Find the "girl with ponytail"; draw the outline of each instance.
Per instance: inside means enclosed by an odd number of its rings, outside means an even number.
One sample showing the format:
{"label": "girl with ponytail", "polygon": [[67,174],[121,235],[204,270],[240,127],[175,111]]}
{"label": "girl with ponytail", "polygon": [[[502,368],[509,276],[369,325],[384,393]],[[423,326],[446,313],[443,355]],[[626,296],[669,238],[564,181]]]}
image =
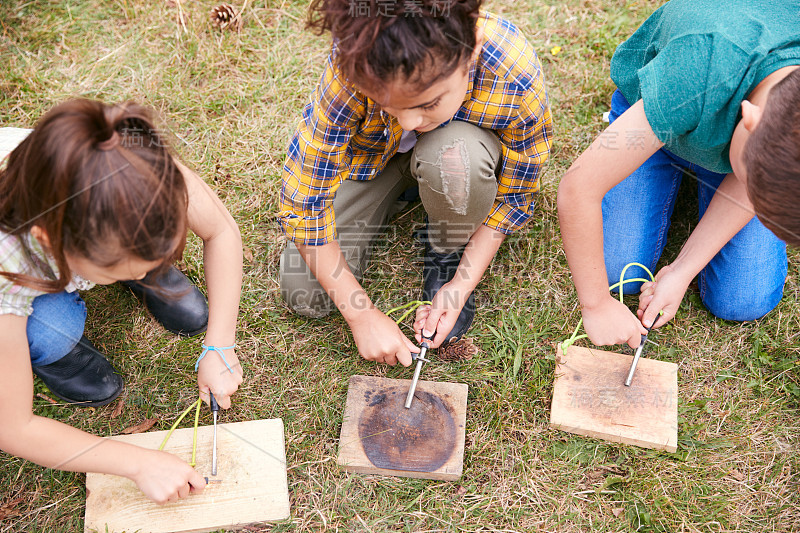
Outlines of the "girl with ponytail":
{"label": "girl with ponytail", "polygon": [[[195,174],[172,157],[145,108],[132,103],[110,105],[88,100],[70,100],[50,110],[8,156],[5,168],[0,167],[0,346],[0,420],[0,449],[50,468],[121,475],[132,479],[148,497],[163,504],[204,488],[204,478],[181,459],[166,453],[106,440],[32,413],[33,373],[39,376],[55,395],[70,403],[89,406],[106,405],[121,393],[124,382],[109,362],[83,334],[86,309],[77,291],[120,281],[132,288],[164,326],[185,336],[204,332],[203,353],[197,364],[199,393],[207,402],[211,391],[224,409],[243,378],[234,347],[242,271],[242,248],[238,227],[214,192]],[[209,302],[172,264],[182,253],[188,228],[203,239]]]}

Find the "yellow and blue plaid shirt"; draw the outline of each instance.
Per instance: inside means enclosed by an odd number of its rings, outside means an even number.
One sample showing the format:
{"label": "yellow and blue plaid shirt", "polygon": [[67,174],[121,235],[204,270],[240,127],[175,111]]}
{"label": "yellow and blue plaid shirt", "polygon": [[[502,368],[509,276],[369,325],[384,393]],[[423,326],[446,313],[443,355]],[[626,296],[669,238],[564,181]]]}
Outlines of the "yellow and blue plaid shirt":
{"label": "yellow and blue plaid shirt", "polygon": [[[377,104],[362,94],[343,78],[335,66],[333,57],[329,56],[325,70],[289,146],[283,176],[278,219],[288,239],[301,244],[322,245],[336,238],[335,220],[332,204],[337,189],[344,179],[370,180],[379,175],[398,150],[403,130],[395,118],[383,112]],[[540,63],[534,50],[515,26],[506,20],[490,14],[484,14],[479,22],[485,31],[481,54],[471,63],[469,84],[462,106],[452,118],[493,130],[501,141],[502,155],[497,197],[484,225],[508,234],[525,225],[531,216],[543,166],[549,155],[552,136],[552,122]]]}

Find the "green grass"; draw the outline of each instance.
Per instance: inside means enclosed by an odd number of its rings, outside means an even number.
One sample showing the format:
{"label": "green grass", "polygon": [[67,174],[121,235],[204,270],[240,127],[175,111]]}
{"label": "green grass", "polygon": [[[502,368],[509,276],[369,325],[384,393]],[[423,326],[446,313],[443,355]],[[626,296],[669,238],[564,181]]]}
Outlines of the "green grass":
{"label": "green grass", "polygon": [[[274,217],[286,143],[320,74],[329,43],[302,30],[306,1],[258,0],[248,1],[242,33],[213,31],[206,16],[215,2],[195,1],[182,3],[187,32],[177,22],[178,9],[161,0],[6,0],[0,10],[0,125],[29,127],[52,105],[74,95],[113,101],[134,99],[156,108],[178,154],[218,192],[240,225],[247,252],[238,341],[247,378],[224,422],[279,417],[285,422],[292,517],[283,523],[250,531],[624,531],[747,532],[797,531],[800,518],[798,315],[797,253],[793,251],[784,301],[767,318],[739,325],[711,317],[692,287],[674,321],[658,331],[652,356],[679,364],[679,450],[671,454],[606,443],[548,428],[555,343],[570,335],[580,316],[561,244],[554,195],[560,176],[600,130],[613,88],[607,70],[612,52],[660,3],[651,1],[551,0],[493,0],[487,7],[519,24],[540,54],[548,82],[557,135],[534,222],[505,243],[477,291],[479,311],[471,336],[481,351],[468,362],[428,364],[424,378],[469,384],[465,469],[461,481],[449,483],[346,474],[337,467],[335,459],[348,378],[354,373],[409,378],[408,369],[372,365],[360,359],[342,317],[308,321],[290,313],[279,298],[278,259],[284,241]],[[113,406],[78,411],[34,398],[34,411],[100,435],[114,434],[149,417],[159,417],[158,429],[165,429],[196,395],[193,365],[201,340],[179,339],[163,331],[124,289],[109,286],[85,294],[90,309],[87,333],[125,375],[124,411],[112,419]],[[48,470],[3,454],[0,465],[0,532],[72,532],[82,530],[85,475]],[[385,309],[418,297],[421,267],[411,233],[423,222],[420,208],[404,216],[378,246],[364,284],[372,299]],[[673,256],[697,219],[691,183],[686,183],[667,255]],[[203,276],[199,241],[191,238],[181,267],[198,282]],[[35,391],[48,393],[39,381]]]}

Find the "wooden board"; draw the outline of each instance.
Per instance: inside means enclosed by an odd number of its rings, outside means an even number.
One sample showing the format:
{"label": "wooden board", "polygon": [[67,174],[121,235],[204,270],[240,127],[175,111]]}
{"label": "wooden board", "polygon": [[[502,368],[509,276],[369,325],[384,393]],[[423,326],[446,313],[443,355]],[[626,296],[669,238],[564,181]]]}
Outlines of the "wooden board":
{"label": "wooden board", "polygon": [[350,472],[451,481],[459,479],[463,470],[467,393],[467,384],[424,381],[420,380],[410,409],[405,409],[404,404],[411,381],[355,375],[350,378],[343,423],[340,438],[338,463]]}
{"label": "wooden board", "polygon": [[678,396],[676,364],[647,358],[640,358],[630,387],[623,386],[634,356],[579,347],[572,345],[564,357],[558,347],[550,422],[551,426],[569,432],[616,442],[673,452],[677,451],[677,412]]}
{"label": "wooden board", "polygon": [[[197,460],[196,470],[211,479],[220,479],[221,483],[209,483],[202,494],[193,495],[174,503],[159,505],[146,498],[131,480],[122,477],[100,474],[87,474],[87,496],[84,532],[135,533],[158,533],[209,532],[221,529],[232,529],[249,524],[283,519],[289,517],[289,503],[283,428],[282,419],[268,419],[243,422],[219,424],[217,438],[218,470],[216,478],[210,476],[212,455],[213,426],[202,426],[198,429]],[[191,459],[193,428],[176,429],[164,449],[188,461]],[[167,432],[159,431],[131,435],[115,436],[109,438],[157,450]]]}

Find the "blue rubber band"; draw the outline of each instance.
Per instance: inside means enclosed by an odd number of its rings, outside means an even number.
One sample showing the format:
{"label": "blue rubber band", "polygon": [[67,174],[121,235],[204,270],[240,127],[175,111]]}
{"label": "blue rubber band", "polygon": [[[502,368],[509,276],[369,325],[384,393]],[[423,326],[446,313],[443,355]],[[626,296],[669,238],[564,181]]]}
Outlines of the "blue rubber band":
{"label": "blue rubber band", "polygon": [[203,350],[201,354],[197,360],[195,366],[195,372],[199,371],[198,370],[200,361],[202,360],[209,351],[213,351],[219,353],[219,354],[230,373],[234,373],[234,371],[227,361],[224,355],[224,350],[233,349],[237,346],[235,344],[230,346],[224,347],[208,346],[204,344],[201,344]]}

